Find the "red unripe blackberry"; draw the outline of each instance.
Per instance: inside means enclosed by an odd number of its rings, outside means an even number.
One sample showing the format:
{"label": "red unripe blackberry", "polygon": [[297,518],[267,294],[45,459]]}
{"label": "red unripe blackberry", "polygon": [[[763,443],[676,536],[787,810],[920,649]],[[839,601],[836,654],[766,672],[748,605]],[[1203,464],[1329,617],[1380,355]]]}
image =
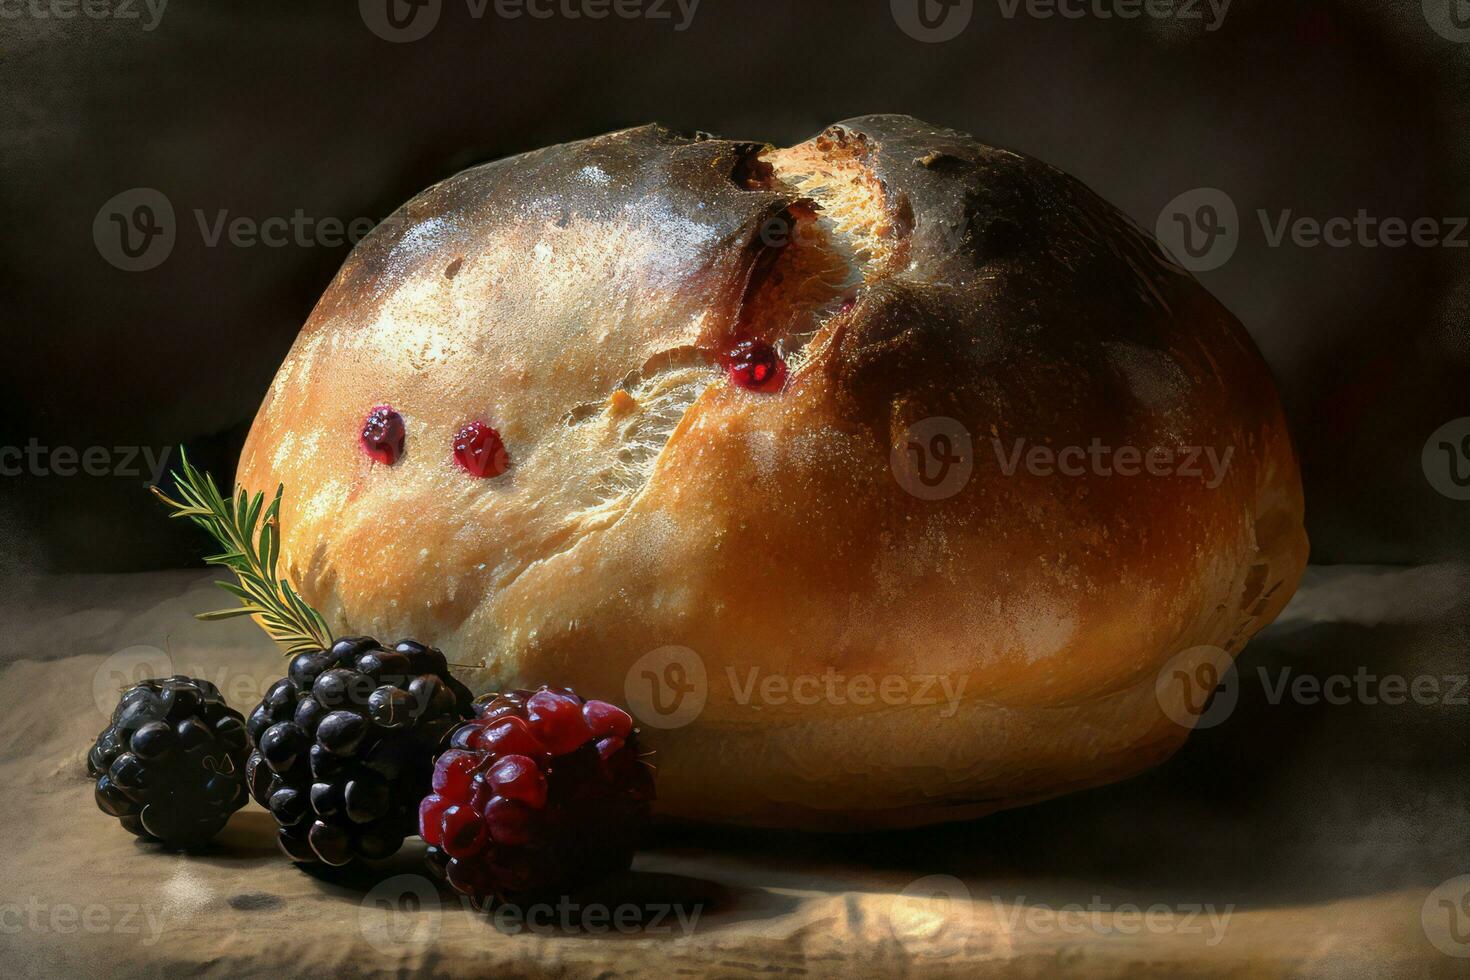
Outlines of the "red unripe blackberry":
{"label": "red unripe blackberry", "polygon": [[525,901],[562,893],[602,875],[628,868],[654,796],[652,769],[639,756],[637,733],[627,712],[603,701],[584,701],[569,690],[544,687],[535,692],[522,690],[480,697],[475,703],[476,717],[453,734],[450,748],[439,757],[433,779],[434,792],[419,807],[420,834],[429,846],[429,865],[450,884],[482,906],[492,900]]}

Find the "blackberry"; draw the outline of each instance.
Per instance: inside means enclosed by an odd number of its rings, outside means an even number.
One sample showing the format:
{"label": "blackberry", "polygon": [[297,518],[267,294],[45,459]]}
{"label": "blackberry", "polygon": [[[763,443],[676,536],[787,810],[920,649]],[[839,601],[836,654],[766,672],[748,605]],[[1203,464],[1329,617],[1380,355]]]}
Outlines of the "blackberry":
{"label": "blackberry", "polygon": [[140,838],[178,848],[194,848],[212,839],[247,799],[244,770],[248,749],[246,726],[241,715],[229,707],[213,683],[181,676],[143,681],[123,694],[107,728],[99,735],[87,758],[88,774],[96,778],[95,799],[101,811],[117,818],[123,827]]}
{"label": "blackberry", "polygon": [[483,696],[475,701],[476,718],[457,729],[435,767],[432,789],[419,809],[419,832],[427,844],[430,868],[482,908],[494,900],[522,902],[562,893],[603,875],[628,868],[654,796],[652,769],[640,759],[633,719],[619,707],[597,700],[584,701],[569,689],[544,688]]}
{"label": "blackberry", "polygon": [[301,652],[292,659],[287,676],[273,684],[246,723],[255,747],[245,767],[250,794],[276,818],[280,848],[296,862],[343,865],[355,858],[385,858],[399,849],[405,836],[415,834],[417,807],[430,788],[433,760],[442,741],[470,714],[471,692],[450,675],[442,652],[407,639],[387,650],[370,636],[338,639],[329,649]]}

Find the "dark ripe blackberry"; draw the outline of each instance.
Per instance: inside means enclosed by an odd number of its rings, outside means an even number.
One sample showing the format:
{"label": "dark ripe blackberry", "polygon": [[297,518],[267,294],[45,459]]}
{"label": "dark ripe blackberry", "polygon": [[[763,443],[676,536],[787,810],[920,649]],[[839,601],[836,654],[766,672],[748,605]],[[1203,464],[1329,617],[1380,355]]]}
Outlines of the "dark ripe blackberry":
{"label": "dark ripe blackberry", "polygon": [[245,719],[227,705],[213,683],[176,676],[140,682],[121,697],[110,722],[87,755],[88,773],[96,779],[95,799],[101,811],[118,818],[123,827],[138,837],[178,848],[193,848],[210,841],[247,799],[245,770],[249,749]]}
{"label": "dark ripe blackberry", "polygon": [[443,653],[408,640],[387,649],[369,636],[338,639],[329,650],[301,653],[292,659],[287,676],[274,684],[248,719],[255,748],[247,765],[250,794],[276,817],[282,850],[295,861],[342,865],[356,858],[380,859],[397,851],[405,837],[417,832],[417,806],[430,789],[433,760],[442,741],[470,714],[471,692],[449,674]]}
{"label": "dark ripe blackberry", "polygon": [[475,702],[476,718],[457,729],[435,764],[431,793],[419,808],[420,834],[428,845],[430,867],[457,890],[469,896],[481,907],[493,900],[524,902],[551,898],[608,873],[627,869],[647,820],[654,791],[652,768],[639,758],[638,733],[629,714],[608,702],[584,701],[569,689],[544,687],[534,692],[522,690],[482,697]]}

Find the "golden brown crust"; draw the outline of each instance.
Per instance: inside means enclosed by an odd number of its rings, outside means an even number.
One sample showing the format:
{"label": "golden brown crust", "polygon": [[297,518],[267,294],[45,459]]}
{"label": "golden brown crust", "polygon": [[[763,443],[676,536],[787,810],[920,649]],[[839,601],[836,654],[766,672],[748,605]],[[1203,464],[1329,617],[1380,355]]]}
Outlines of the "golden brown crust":
{"label": "golden brown crust", "polygon": [[[703,710],[685,726],[655,731],[664,812],[704,819],[842,828],[910,824],[969,815],[1121,777],[1163,759],[1188,733],[1156,692],[1158,671],[1183,649],[1212,644],[1234,654],[1291,596],[1307,556],[1297,467],[1270,375],[1239,323],[1120,214],[1057,170],[905,117],[854,119],[789,152],[640,128],[478,167],[425,191],[359,246],[318,306],[265,400],[241,460],[240,481],[254,489],[286,484],[283,554],[288,571],[337,631],[414,636],[486,664],[480,685],[556,683],[624,702],[631,668],[657,647],[688,647],[708,672]],[[1200,448],[1200,476],[1120,475],[1088,461],[1075,476],[1012,461],[1016,449]],[[945,496],[900,475],[915,429],[955,419],[972,442],[971,477]],[[785,390],[770,396],[730,386],[713,363],[735,338],[750,334],[779,343],[794,366]],[[513,463],[505,476],[477,481],[454,467],[448,447],[457,427],[478,416],[501,430]],[[908,679],[903,703],[856,704],[844,694],[794,704],[790,685],[828,676]],[[387,402],[408,420],[407,456],[390,468],[369,461],[355,439],[366,411]],[[946,678],[956,696],[926,704],[914,677]],[[785,697],[749,685],[774,677]]]}

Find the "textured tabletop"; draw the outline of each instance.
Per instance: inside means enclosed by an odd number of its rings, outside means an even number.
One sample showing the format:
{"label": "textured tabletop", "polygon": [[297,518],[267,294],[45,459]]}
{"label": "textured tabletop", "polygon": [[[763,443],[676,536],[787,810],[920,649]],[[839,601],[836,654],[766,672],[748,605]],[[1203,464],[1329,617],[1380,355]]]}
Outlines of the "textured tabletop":
{"label": "textured tabletop", "polygon": [[184,857],[139,844],[95,808],[83,758],[119,689],[141,670],[186,673],[213,681],[244,712],[285,667],[275,648],[250,623],[200,624],[190,615],[221,603],[206,573],[8,580],[0,600],[0,810],[7,847],[0,861],[0,954],[11,976],[522,975],[573,976],[673,975],[1366,976],[1470,976],[1470,705],[1470,611],[1463,568],[1314,569],[1287,615],[1245,651],[1227,711],[1163,767],[1126,783],[965,824],[878,836],[805,836],[664,826],[629,874],[554,905],[478,915],[426,877],[416,840],[381,867],[309,875],[278,855],[267,813],[250,803],[206,853]]}

